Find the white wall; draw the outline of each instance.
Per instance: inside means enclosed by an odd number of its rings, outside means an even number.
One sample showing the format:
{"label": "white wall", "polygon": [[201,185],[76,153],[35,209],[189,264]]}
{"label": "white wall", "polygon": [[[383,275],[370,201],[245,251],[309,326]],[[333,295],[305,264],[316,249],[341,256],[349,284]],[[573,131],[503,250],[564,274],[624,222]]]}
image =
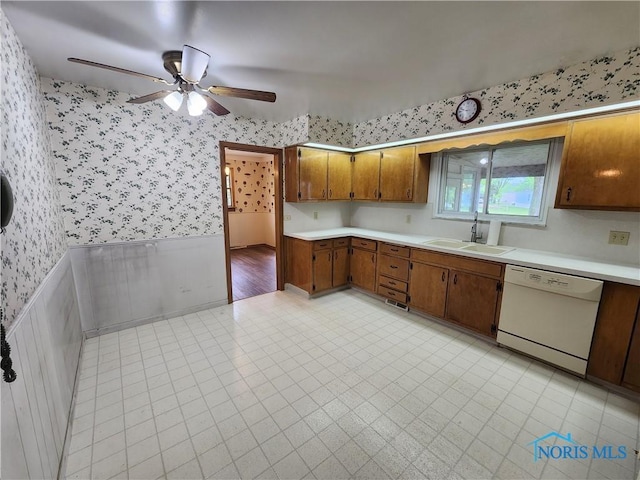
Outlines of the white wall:
{"label": "white wall", "polygon": [[74,275],[78,286],[78,295],[83,331],[90,336],[122,329],[159,319],[169,318],[220,305],[227,304],[224,235],[148,240],[70,247]]}
{"label": "white wall", "polygon": [[30,479],[57,478],[59,463],[65,448],[65,437],[79,359],[82,337],[76,292],[69,254],[66,253],[48,274],[14,322],[7,338],[11,348],[11,359],[18,378],[12,383],[1,382],[1,478],[6,479]]}
{"label": "white wall", "polygon": [[275,214],[272,212],[248,212],[244,213],[229,212],[229,230],[230,244],[231,248],[244,247],[252,245],[266,244],[275,247]]}
{"label": "white wall", "polygon": [[[305,203],[285,203],[283,208],[284,222],[284,234],[289,233],[318,230],[338,227],[349,226],[351,221],[351,213],[352,207],[350,202],[327,202]],[[314,218],[314,212],[317,212],[317,218]]]}

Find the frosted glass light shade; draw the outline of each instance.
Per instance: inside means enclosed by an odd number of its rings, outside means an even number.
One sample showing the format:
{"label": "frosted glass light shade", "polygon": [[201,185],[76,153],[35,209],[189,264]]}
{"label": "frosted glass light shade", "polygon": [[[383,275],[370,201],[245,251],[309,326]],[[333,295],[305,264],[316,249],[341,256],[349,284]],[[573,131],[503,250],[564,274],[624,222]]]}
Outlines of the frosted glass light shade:
{"label": "frosted glass light shade", "polygon": [[207,102],[201,95],[194,91],[190,91],[188,95],[187,102],[188,111],[191,116],[198,116],[202,114],[204,110],[207,106]]}
{"label": "frosted glass light shade", "polygon": [[180,91],[176,91],[166,96],[163,100],[172,110],[177,111],[179,110],[182,104],[183,100],[183,95]]}
{"label": "frosted glass light shade", "polygon": [[193,47],[184,44],[182,55],[181,66],[181,75],[184,80],[191,83],[198,83],[201,79],[207,67],[210,56],[206,53]]}

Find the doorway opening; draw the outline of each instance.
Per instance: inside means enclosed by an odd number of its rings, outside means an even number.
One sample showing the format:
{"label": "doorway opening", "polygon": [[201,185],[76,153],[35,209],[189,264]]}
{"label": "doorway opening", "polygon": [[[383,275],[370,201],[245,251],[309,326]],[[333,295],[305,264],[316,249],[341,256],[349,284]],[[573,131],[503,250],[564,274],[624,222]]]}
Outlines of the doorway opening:
{"label": "doorway opening", "polygon": [[228,303],[284,288],[283,274],[282,235],[282,188],[281,183],[282,151],[278,149],[225,142],[220,142],[221,174],[226,257]]}

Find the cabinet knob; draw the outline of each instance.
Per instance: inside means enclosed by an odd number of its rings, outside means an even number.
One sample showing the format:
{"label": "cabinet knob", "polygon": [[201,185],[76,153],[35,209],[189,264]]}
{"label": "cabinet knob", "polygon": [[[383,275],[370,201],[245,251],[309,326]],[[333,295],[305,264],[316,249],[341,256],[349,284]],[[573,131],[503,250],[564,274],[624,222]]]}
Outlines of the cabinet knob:
{"label": "cabinet knob", "polygon": [[457,274],[455,274],[454,277],[454,282],[453,280],[454,285],[457,285]]}
{"label": "cabinet knob", "polygon": [[323,189],[322,192],[322,197],[324,200],[325,196],[325,189]]}
{"label": "cabinet knob", "polygon": [[410,199],[411,197],[411,189],[407,189],[407,198]]}

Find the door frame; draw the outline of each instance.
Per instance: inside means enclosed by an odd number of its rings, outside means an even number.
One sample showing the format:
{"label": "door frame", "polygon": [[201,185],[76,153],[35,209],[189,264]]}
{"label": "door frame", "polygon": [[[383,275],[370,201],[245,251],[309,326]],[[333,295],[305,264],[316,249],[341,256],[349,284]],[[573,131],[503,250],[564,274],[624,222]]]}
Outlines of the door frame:
{"label": "door frame", "polygon": [[227,287],[227,299],[229,304],[233,303],[232,278],[230,252],[229,221],[229,213],[228,209],[224,170],[226,166],[226,149],[274,155],[274,192],[275,226],[276,282],[277,290],[284,290],[284,263],[283,220],[283,188],[282,181],[283,159],[283,149],[230,142],[219,141],[220,156],[220,179],[222,195],[223,217]]}

